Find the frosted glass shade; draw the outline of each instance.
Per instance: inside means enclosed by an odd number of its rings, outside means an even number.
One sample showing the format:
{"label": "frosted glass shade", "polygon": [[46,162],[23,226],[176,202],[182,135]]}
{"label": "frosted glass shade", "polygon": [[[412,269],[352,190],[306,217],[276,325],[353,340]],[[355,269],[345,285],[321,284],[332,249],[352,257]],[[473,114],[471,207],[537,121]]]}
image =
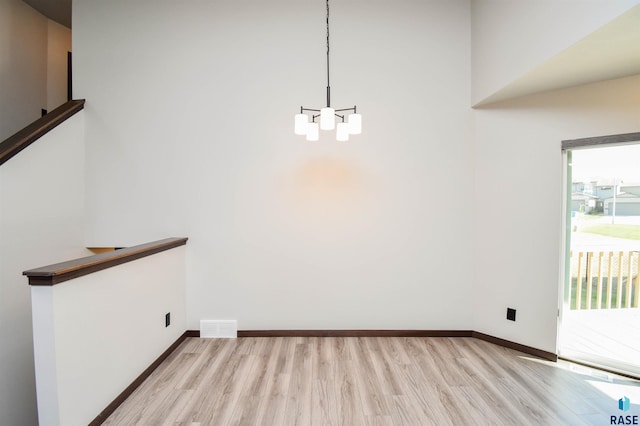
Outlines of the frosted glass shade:
{"label": "frosted glass shade", "polygon": [[309,141],[318,141],[319,139],[319,124],[314,122],[310,122],[312,123],[308,123],[307,127],[306,138]]}
{"label": "frosted glass shade", "polygon": [[348,141],[349,139],[349,124],[347,123],[342,122],[337,124],[336,135],[336,139],[339,141]]}
{"label": "frosted glass shade", "polygon": [[307,135],[308,117],[306,114],[296,114],[295,116],[294,127],[294,133],[297,135]]}
{"label": "frosted glass shade", "polygon": [[349,132],[351,134],[361,134],[362,130],[362,123],[361,114],[351,114],[348,116]]}
{"label": "frosted glass shade", "polygon": [[335,110],[329,107],[321,108],[320,115],[320,128],[323,130],[333,130],[335,127]]}

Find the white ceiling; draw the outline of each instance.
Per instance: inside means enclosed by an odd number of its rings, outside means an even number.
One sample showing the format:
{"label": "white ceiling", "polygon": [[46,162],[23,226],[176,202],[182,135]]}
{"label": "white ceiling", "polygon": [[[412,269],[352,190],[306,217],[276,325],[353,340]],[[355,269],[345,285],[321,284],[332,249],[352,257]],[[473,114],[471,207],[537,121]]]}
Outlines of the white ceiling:
{"label": "white ceiling", "polygon": [[535,93],[623,77],[640,73],[640,5],[638,5],[550,59],[539,66],[473,106],[479,107],[492,103]]}
{"label": "white ceiling", "polygon": [[[640,4],[550,59],[531,71],[474,105],[474,107],[479,107],[500,101],[540,92],[623,77],[640,73]],[[49,18],[71,29],[71,0],[22,0]]]}
{"label": "white ceiling", "polygon": [[55,21],[71,29],[71,16],[72,0],[22,0],[26,3],[50,19]]}

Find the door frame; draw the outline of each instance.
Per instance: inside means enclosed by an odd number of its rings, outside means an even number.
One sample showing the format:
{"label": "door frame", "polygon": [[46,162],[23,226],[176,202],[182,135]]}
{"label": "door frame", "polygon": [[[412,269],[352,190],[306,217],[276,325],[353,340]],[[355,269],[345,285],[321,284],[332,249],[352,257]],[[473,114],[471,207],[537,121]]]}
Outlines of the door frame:
{"label": "door frame", "polygon": [[[570,241],[571,214],[570,210],[571,200],[572,177],[571,162],[571,151],[583,149],[602,147],[610,147],[623,145],[640,144],[640,132],[635,132],[631,133],[619,134],[568,140],[563,140],[561,144],[562,160],[562,165],[563,169],[562,174],[563,186],[562,195],[562,237],[560,243],[560,252],[562,257],[560,263],[558,297],[558,317],[556,338],[557,336],[556,346],[559,357],[563,358],[560,352],[562,335],[562,320],[564,311],[566,307],[565,300],[570,300],[570,289],[568,296],[566,293],[567,281],[570,276],[569,252],[571,248]],[[600,366],[595,366],[598,368],[608,370]],[[617,375],[621,373],[616,371]]]}

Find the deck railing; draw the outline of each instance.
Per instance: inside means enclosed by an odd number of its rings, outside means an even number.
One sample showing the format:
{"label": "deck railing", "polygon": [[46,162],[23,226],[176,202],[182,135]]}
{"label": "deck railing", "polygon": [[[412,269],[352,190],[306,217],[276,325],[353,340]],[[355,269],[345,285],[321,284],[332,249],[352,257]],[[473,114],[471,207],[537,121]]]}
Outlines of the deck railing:
{"label": "deck railing", "polygon": [[640,253],[636,251],[612,251],[578,252],[570,251],[571,272],[570,305],[571,310],[584,309],[604,309],[639,308],[640,286],[638,272]]}

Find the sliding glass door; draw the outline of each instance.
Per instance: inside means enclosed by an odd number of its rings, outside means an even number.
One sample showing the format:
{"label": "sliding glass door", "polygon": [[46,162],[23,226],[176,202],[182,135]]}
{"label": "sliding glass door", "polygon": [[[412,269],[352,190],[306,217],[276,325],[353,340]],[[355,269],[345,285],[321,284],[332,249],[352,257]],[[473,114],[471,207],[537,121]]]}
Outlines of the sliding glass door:
{"label": "sliding glass door", "polygon": [[559,352],[560,356],[640,376],[640,273],[640,144],[630,144],[626,140],[624,145],[601,144],[565,147],[566,195],[566,230],[564,286],[559,338]]}

